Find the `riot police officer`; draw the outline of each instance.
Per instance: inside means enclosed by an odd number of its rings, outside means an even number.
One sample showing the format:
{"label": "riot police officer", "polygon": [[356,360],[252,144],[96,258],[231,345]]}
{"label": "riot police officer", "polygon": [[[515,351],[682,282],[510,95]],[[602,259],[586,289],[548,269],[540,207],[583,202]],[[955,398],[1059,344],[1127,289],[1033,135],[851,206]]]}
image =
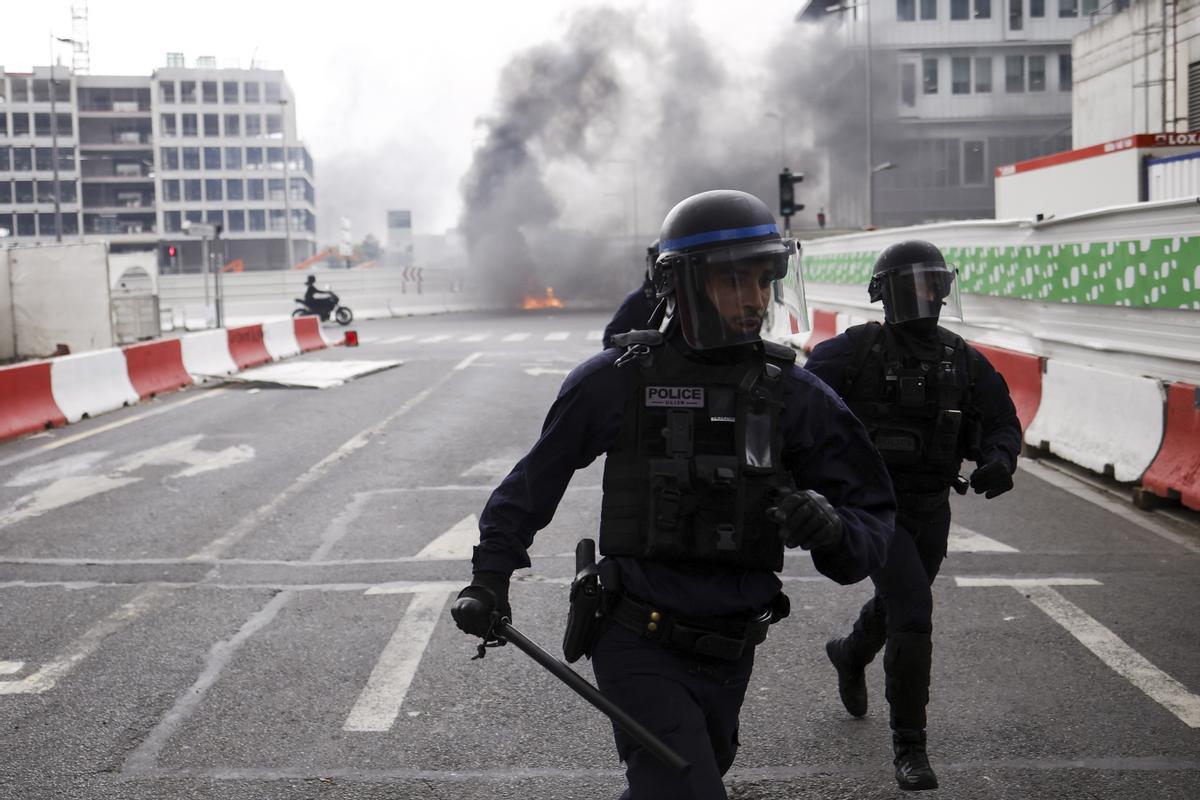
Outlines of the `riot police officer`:
{"label": "riot police officer", "polygon": [[954,272],[936,246],[922,240],[894,243],[879,254],[869,286],[870,300],[883,303],[885,322],[855,326],[815,347],[806,366],[839,394],[867,428],[889,468],[898,503],[897,528],[884,567],[872,575],[875,595],[862,609],[850,635],[827,642],[826,651],[837,671],[840,697],[850,715],[865,716],[868,704],[864,668],[882,648],[897,780],[902,790],[936,789],[937,779],[926,754],[926,718],[931,662],[932,583],[947,552],[950,518],[949,493],[952,486],[965,494],[968,486],[958,473],[964,456],[977,462],[968,485],[991,499],[1011,489],[1022,434],[1006,383],[983,356],[960,337],[938,325],[940,315],[961,317]]}
{"label": "riot police officer", "polygon": [[658,326],[650,323],[659,304],[652,278],[653,266],[659,254],[659,243],[656,239],[646,250],[646,269],[643,285],[629,294],[624,300],[604,330],[602,340],[602,348],[606,349],[612,346],[612,337],[625,332]]}
{"label": "riot police officer", "polygon": [[861,424],[822,382],[795,366],[793,350],[760,339],[772,281],[783,277],[796,250],[794,241],[781,238],[772,213],[760,199],[744,192],[721,190],[694,195],[677,204],[664,220],[653,273],[656,295],[667,302],[662,330],[634,331],[577,367],[564,381],[535,445],[493,492],[480,517],[481,539],[473,554],[473,580],[451,610],[459,627],[473,636],[489,636],[492,608],[510,616],[509,587],[511,572],[531,565],[526,552],[536,532],[548,525],[573,473],[606,452],[599,539],[606,614],[589,652],[600,690],[693,765],[682,778],[661,765],[619,729],[613,731],[628,782],[624,798],[726,798],[722,777],[735,760],[739,716],[758,646],[770,622],[787,615],[779,578],[785,546],[808,549],[818,571],[840,583],[855,583],[882,566],[894,523],[894,501],[884,466]]}

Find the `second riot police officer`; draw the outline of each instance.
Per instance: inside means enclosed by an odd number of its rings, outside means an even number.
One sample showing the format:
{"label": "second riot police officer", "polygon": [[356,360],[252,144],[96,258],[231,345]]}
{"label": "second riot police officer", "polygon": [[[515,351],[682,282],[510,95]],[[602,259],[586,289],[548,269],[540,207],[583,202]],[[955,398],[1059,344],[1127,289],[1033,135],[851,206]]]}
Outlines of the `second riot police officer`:
{"label": "second riot police officer", "polygon": [[926,241],[912,240],[891,245],[879,254],[869,286],[870,300],[884,303],[885,322],[855,326],[815,347],[806,366],[840,395],[868,429],[889,470],[898,502],[897,528],[884,567],[872,575],[876,594],[862,609],[850,635],[827,643],[827,653],[837,670],[841,700],[850,714],[861,718],[868,711],[864,668],[882,648],[898,785],[904,790],[936,789],[938,781],[926,755],[926,707],[930,688],[932,611],[931,586],[946,555],[950,522],[949,494],[952,486],[965,494],[968,483],[958,475],[964,456],[977,462],[968,485],[990,499],[1011,489],[1022,434],[1006,384],[985,357],[958,336],[938,325],[939,316],[961,316],[954,270],[947,265],[939,249]]}
{"label": "second riot police officer", "polygon": [[630,293],[624,300],[604,330],[602,338],[602,348],[606,349],[613,346],[612,340],[615,335],[628,332],[658,326],[649,324],[660,302],[657,297],[652,277],[655,263],[659,254],[659,243],[656,239],[646,250],[646,265],[645,276],[642,286]]}
{"label": "second riot police officer", "polygon": [[840,583],[855,583],[882,566],[894,523],[894,501],[885,468],[862,426],[826,385],[794,365],[794,351],[760,339],[773,281],[785,276],[796,243],[781,238],[772,214],[761,200],[743,192],[725,190],[700,193],[681,201],[665,218],[653,274],[657,296],[667,302],[662,328],[617,336],[617,346],[589,358],[566,378],[533,447],[494,491],[480,516],[481,539],[473,554],[473,579],[452,610],[459,628],[474,636],[489,637],[493,610],[510,617],[509,586],[512,571],[531,566],[527,551],[535,534],[550,522],[574,472],[606,453],[599,536],[605,615],[589,650],[600,691],[693,765],[685,777],[670,771],[617,728],[615,742],[629,782],[623,798],[713,800],[727,797],[721,778],[733,763],[738,745],[738,721],[758,644],[764,640],[769,623],[787,614],[779,578],[785,546],[806,549],[818,571]]}

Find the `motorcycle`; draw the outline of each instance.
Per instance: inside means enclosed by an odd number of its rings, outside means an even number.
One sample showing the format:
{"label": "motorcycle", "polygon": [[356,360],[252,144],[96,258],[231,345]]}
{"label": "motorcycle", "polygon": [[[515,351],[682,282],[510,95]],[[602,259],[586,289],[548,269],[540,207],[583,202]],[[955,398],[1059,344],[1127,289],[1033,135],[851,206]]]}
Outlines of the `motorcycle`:
{"label": "motorcycle", "polygon": [[328,306],[320,310],[311,307],[303,298],[295,298],[295,302],[303,307],[293,310],[293,318],[309,315],[319,316],[323,322],[329,321],[331,315],[341,325],[348,325],[353,319],[353,311],[347,307],[339,304],[339,297],[331,292],[327,298],[322,298]]}

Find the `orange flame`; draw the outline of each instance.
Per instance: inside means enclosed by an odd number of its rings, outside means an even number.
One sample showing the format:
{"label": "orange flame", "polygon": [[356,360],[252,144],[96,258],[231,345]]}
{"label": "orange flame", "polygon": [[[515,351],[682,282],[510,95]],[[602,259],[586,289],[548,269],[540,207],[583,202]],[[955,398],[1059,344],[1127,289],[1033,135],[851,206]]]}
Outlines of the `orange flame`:
{"label": "orange flame", "polygon": [[526,295],[523,299],[522,309],[527,310],[550,308],[564,308],[563,303],[555,296],[553,288],[547,287],[545,297],[539,297]]}

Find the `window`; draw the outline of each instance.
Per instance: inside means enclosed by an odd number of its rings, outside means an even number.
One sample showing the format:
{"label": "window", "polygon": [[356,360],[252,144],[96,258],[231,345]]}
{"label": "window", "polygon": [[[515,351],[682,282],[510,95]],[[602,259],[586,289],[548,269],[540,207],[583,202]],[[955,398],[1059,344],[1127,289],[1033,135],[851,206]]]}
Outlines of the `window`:
{"label": "window", "polygon": [[271,137],[278,137],[282,136],[282,119],[281,115],[275,114],[269,114],[266,116],[267,130],[267,135]]}
{"label": "window", "polygon": [[237,114],[226,114],[224,118],[225,130],[226,137],[235,137],[240,136],[240,116]]}
{"label": "window", "polygon": [[206,201],[219,201],[223,200],[223,181],[219,179],[209,179],[204,181],[205,197]]}
{"label": "window", "polygon": [[167,232],[181,232],[181,215],[179,211],[168,211],[164,213],[164,227]]}
{"label": "window", "polygon": [[920,16],[922,20],[935,20],[937,17],[937,0],[920,0]]}
{"label": "window", "polygon": [[1188,131],[1194,131],[1200,130],[1200,61],[1189,63],[1188,70]]}
{"label": "window", "polygon": [[281,99],[280,84],[277,82],[268,82],[264,84],[264,102],[271,104],[278,104]]}
{"label": "window", "polygon": [[1024,0],[1008,0],[1009,4],[1009,29],[1014,31],[1023,30],[1023,6]]}
{"label": "window", "polygon": [[977,57],[975,60],[975,93],[990,93],[992,90],[992,59],[989,57]]}
{"label": "window", "polygon": [[272,209],[269,211],[270,225],[270,230],[282,232],[286,230],[285,223],[286,218],[283,210],[279,209]]}
{"label": "window", "polygon": [[950,0],[950,16],[951,20],[966,20],[970,18],[970,0]]}
{"label": "window", "polygon": [[245,230],[245,212],[241,210],[230,210],[228,213],[228,229],[232,232],[241,232]]}
{"label": "window", "polygon": [[953,57],[951,60],[952,72],[952,94],[966,94],[970,93],[971,84],[970,67],[970,57]]}
{"label": "window", "polygon": [[962,141],[962,176],[964,185],[982,185],[986,183],[986,171],[984,141]]}
{"label": "window", "polygon": [[246,82],[244,85],[244,100],[247,104],[260,102],[260,84],[257,82]]}
{"label": "window", "polygon": [[53,156],[53,149],[49,147],[39,147],[35,149],[35,168],[39,171],[51,171],[54,169]]}
{"label": "window", "polygon": [[[37,203],[53,203],[55,199],[54,188],[54,181],[37,181],[36,186]],[[61,198],[61,202],[68,202],[65,196]],[[61,181],[59,186],[66,186]]]}
{"label": "window", "polygon": [[1019,93],[1024,91],[1024,56],[1018,55],[1010,55],[1005,57],[1005,84],[1006,92],[1013,93]]}
{"label": "window", "polygon": [[[0,113],[0,136],[6,137],[8,133],[7,114],[3,113]],[[2,101],[1,97],[0,101]]]}
{"label": "window", "polygon": [[160,102],[165,103],[176,103],[175,81],[161,81],[159,84]]}
{"label": "window", "polygon": [[204,170],[221,170],[221,148],[215,147],[206,147],[203,152],[204,158]]}
{"label": "window", "polygon": [[896,15],[898,21],[915,21],[915,0],[897,0],[897,10]]}
{"label": "window", "polygon": [[201,190],[202,182],[197,179],[189,179],[183,181],[184,195],[184,199],[189,202],[197,202],[201,200]]}
{"label": "window", "polygon": [[52,136],[50,120],[50,114],[46,113],[34,113],[34,132],[36,136]]}
{"label": "window", "polygon": [[12,102],[28,102],[29,98],[28,93],[28,83],[26,79],[22,78],[11,78],[12,98]]}
{"label": "window", "polygon": [[229,170],[240,170],[242,167],[241,148],[235,147],[227,147],[224,152],[225,160],[225,168]]}
{"label": "window", "polygon": [[200,170],[200,152],[199,148],[193,147],[184,147],[182,150],[182,170]]}
{"label": "window", "polygon": [[263,149],[260,147],[250,147],[245,148],[246,162],[246,169],[251,170],[259,170],[263,169]]}
{"label": "window", "polygon": [[275,147],[267,148],[267,168],[274,170],[281,170],[284,168],[283,157],[283,152],[282,148]]}
{"label": "window", "polygon": [[8,146],[0,146],[0,172],[6,172],[11,170],[11,148]]}
{"label": "window", "polygon": [[1045,57],[1042,55],[1031,55],[1028,60],[1029,62],[1029,91],[1034,92],[1039,92],[1044,91],[1046,87],[1045,62]]}
{"label": "window", "polygon": [[1082,0],[1082,15],[1093,15],[1097,13],[1099,4],[1098,0]]}
{"label": "window", "polygon": [[227,179],[225,188],[226,198],[231,201],[239,201],[244,200],[243,181],[240,179]]}
{"label": "window", "polygon": [[56,113],[57,120],[58,136],[70,137],[73,136],[73,122],[71,114],[67,113]]}
{"label": "window", "polygon": [[219,114],[203,114],[204,136],[209,137],[216,137],[220,135],[219,126]]}
{"label": "window", "polygon": [[194,81],[180,81],[180,102],[185,103],[196,103],[196,86]]}
{"label": "window", "polygon": [[235,104],[239,102],[239,85],[237,81],[226,81],[222,83],[223,99],[224,103],[229,104]]}
{"label": "window", "polygon": [[991,19],[991,0],[975,0],[974,5],[976,19]]}
{"label": "window", "polygon": [[267,188],[268,190],[268,199],[272,201],[280,201],[284,200],[284,181],[281,179],[275,179],[273,178],[268,180]]}
{"label": "window", "polygon": [[13,149],[13,171],[24,172],[32,171],[33,167],[33,156],[32,149],[27,147],[19,147]]}
{"label": "window", "polygon": [[198,133],[197,114],[181,114],[182,135],[185,137],[196,137]]}
{"label": "window", "polygon": [[75,155],[73,147],[64,148],[60,146],[58,155],[59,161],[59,170],[65,172],[73,172],[75,169]]}
{"label": "window", "polygon": [[49,81],[44,79],[33,79],[32,84],[33,102],[50,102],[49,85]]}
{"label": "window", "polygon": [[[0,213],[0,235],[12,235],[14,232],[14,228],[13,215],[10,213]],[[2,188],[0,192],[4,191]],[[0,201],[1,202],[8,202],[6,201]]]}
{"label": "window", "polygon": [[184,216],[187,222],[192,223],[203,223],[203,212],[199,210],[190,210],[184,212]]}
{"label": "window", "polygon": [[262,210],[249,210],[249,230],[254,231],[263,231],[266,229],[265,218],[265,212]]}
{"label": "window", "polygon": [[205,221],[211,225],[224,227],[224,212],[219,209],[210,209],[205,212]]}
{"label": "window", "polygon": [[247,137],[258,137],[262,135],[262,119],[260,114],[246,114],[244,122],[245,122],[244,135]]}
{"label": "window", "polygon": [[247,199],[254,201],[260,201],[265,199],[263,179],[249,179],[246,181]]}
{"label": "window", "polygon": [[1029,14],[1030,18],[1044,18],[1045,14],[1045,0],[1029,0]]}
{"label": "window", "polygon": [[34,193],[34,183],[31,181],[18,181],[14,183],[15,191],[15,200],[17,204],[31,204],[35,202]]}
{"label": "window", "polygon": [[28,136],[30,133],[30,121],[28,113],[22,112],[14,112],[12,115],[12,134],[14,137],[19,136]]}
{"label": "window", "polygon": [[35,214],[17,214],[17,236],[36,236],[35,218]]}
{"label": "window", "polygon": [[173,113],[160,115],[160,131],[161,135],[166,136],[173,137],[177,135],[177,115]]}
{"label": "window", "polygon": [[160,167],[164,170],[178,170],[180,164],[178,148],[172,147],[164,147],[160,149]]}
{"label": "window", "polygon": [[923,68],[923,94],[936,94],[938,91],[938,58],[924,58],[922,62]]}
{"label": "window", "polygon": [[164,201],[171,202],[179,202],[181,197],[179,180],[176,179],[162,180],[163,196]]}
{"label": "window", "polygon": [[[12,200],[12,183],[6,180],[4,181],[0,181],[0,204],[11,204]],[[0,222],[0,227],[10,228],[10,226]]]}
{"label": "window", "polygon": [[218,103],[217,87],[217,83],[214,81],[204,81],[202,84],[202,99],[204,103]]}
{"label": "window", "polygon": [[1058,65],[1059,91],[1070,91],[1072,88],[1072,57],[1070,53],[1058,54]]}
{"label": "window", "polygon": [[1061,18],[1072,18],[1078,15],[1078,0],[1058,0],[1058,16]]}

